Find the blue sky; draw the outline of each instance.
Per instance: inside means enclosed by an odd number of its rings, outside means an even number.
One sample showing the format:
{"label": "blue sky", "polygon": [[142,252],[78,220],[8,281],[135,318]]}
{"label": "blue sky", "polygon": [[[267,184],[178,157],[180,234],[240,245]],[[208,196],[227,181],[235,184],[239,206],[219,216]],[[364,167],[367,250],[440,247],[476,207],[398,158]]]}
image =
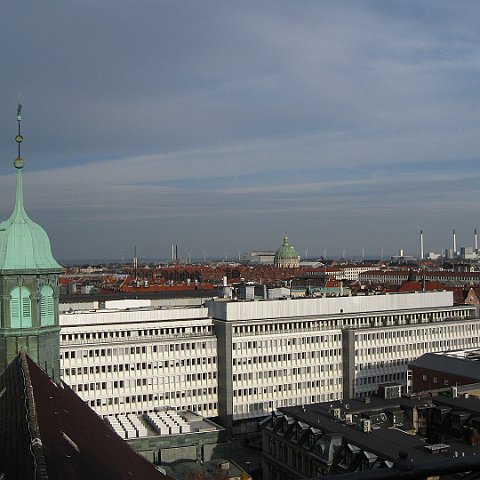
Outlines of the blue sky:
{"label": "blue sky", "polygon": [[57,259],[130,257],[135,244],[141,257],[168,258],[171,244],[177,242],[180,255],[219,257],[245,250],[278,248],[285,230],[299,253],[341,255],[344,248],[347,255],[394,253],[400,248],[417,256],[419,249],[418,232],[423,227],[426,251],[436,251],[451,246],[451,231],[456,228],[458,245],[473,245],[473,229],[479,227],[480,77],[480,4],[476,1],[190,1],[87,1],[12,2],[2,10],[0,21],[1,84],[0,153],[1,218],[7,218],[13,205],[16,95],[21,94],[24,110],[25,203],[30,216],[47,229]]}

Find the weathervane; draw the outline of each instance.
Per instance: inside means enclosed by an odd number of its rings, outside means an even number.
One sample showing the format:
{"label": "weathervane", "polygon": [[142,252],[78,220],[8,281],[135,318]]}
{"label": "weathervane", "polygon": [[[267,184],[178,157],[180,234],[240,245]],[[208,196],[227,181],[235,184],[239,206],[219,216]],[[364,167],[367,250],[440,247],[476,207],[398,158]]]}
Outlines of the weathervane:
{"label": "weathervane", "polygon": [[17,108],[17,118],[18,132],[15,138],[16,143],[17,141],[18,148],[17,153],[17,157],[14,162],[14,164],[15,168],[19,169],[23,168],[24,164],[24,160],[21,157],[21,144],[23,141],[23,137],[21,134],[21,127],[22,115],[21,117],[22,104],[18,101]]}

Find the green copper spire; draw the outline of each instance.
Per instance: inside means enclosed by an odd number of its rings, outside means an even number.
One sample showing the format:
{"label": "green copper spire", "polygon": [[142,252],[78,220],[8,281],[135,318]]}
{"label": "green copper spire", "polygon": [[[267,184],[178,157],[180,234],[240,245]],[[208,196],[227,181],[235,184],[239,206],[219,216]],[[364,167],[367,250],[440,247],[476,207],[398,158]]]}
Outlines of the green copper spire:
{"label": "green copper spire", "polygon": [[20,154],[20,147],[23,140],[21,133],[21,106],[19,103],[17,111],[18,132],[15,138],[18,145],[17,157],[14,161],[14,166],[17,170],[16,177],[16,194],[14,210],[10,218],[0,224],[0,272],[10,272],[15,273],[19,272],[28,273],[59,272],[64,270],[53,258],[49,239],[44,229],[29,218],[24,208],[23,195],[23,178],[22,170],[25,164]]}

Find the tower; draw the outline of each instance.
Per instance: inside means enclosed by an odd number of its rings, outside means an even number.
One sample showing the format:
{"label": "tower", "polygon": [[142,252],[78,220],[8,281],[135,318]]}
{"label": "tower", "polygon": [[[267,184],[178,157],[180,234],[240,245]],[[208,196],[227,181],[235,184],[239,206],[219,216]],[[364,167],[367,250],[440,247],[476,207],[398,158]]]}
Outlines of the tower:
{"label": "tower", "polygon": [[18,146],[17,158],[13,161],[16,172],[16,184],[15,207],[10,217],[0,224],[0,373],[11,362],[18,352],[24,351],[53,378],[58,381],[60,377],[59,323],[58,306],[59,287],[58,278],[63,269],[52,256],[49,238],[44,229],[29,218],[24,208],[23,197],[23,168],[25,163],[20,154],[20,148],[24,138],[21,134],[21,104],[17,111],[18,134],[15,139]]}
{"label": "tower", "polygon": [[287,235],[285,233],[282,246],[277,249],[274,258],[274,266],[281,268],[298,268],[299,264],[299,257],[297,253],[293,247],[289,244]]}

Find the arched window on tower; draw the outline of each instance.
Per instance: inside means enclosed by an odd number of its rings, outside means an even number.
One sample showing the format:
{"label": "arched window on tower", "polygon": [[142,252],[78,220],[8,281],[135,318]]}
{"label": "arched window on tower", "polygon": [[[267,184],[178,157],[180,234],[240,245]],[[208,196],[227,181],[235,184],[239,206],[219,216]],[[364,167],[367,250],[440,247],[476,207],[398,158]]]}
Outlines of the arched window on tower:
{"label": "arched window on tower", "polygon": [[51,286],[45,284],[41,290],[40,310],[41,326],[47,326],[54,325],[55,321],[54,305],[53,290]]}
{"label": "arched window on tower", "polygon": [[11,292],[10,309],[10,324],[11,328],[28,328],[32,327],[32,322],[31,303],[30,292],[27,287],[14,287]]}

